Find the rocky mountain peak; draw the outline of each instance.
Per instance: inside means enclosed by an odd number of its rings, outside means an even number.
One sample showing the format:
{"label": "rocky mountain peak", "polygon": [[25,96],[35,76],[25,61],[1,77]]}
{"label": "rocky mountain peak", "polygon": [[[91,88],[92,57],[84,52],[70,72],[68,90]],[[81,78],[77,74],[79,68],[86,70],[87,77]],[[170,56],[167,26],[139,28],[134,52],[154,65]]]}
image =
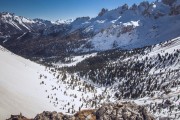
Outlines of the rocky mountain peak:
{"label": "rocky mountain peak", "polygon": [[173,4],[174,3],[178,0],[162,0],[162,4],[163,3],[167,5],[172,6]]}
{"label": "rocky mountain peak", "polygon": [[125,3],[122,7],[122,10],[128,10],[129,6],[126,4]]}
{"label": "rocky mountain peak", "polygon": [[75,22],[76,21],[83,20],[89,20],[91,18],[88,16],[84,17],[80,17],[76,18]]}
{"label": "rocky mountain peak", "polygon": [[139,6],[139,7],[142,6],[146,8],[148,8],[150,4],[148,1],[144,1],[140,3]]}
{"label": "rocky mountain peak", "polygon": [[97,15],[101,17],[102,16],[107,12],[108,12],[108,9],[102,8],[99,14]]}
{"label": "rocky mountain peak", "polygon": [[4,12],[0,12],[1,17],[3,15],[9,15],[13,16],[14,14],[15,13]]}
{"label": "rocky mountain peak", "polygon": [[132,10],[137,10],[138,7],[137,4],[133,4],[130,8]]}
{"label": "rocky mountain peak", "polygon": [[69,24],[73,22],[75,20],[71,19],[66,20],[60,19],[58,21],[57,19],[54,23],[58,25],[63,24]]}

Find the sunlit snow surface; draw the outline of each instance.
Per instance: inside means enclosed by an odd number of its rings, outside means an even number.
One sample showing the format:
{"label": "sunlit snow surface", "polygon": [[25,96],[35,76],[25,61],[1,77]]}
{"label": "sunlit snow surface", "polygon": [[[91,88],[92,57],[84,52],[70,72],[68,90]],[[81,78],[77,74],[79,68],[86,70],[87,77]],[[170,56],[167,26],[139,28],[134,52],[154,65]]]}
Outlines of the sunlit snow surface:
{"label": "sunlit snow surface", "polygon": [[[170,88],[171,92],[169,94],[165,94],[164,91],[156,91],[152,92],[155,93],[153,97],[149,97],[147,96],[145,97],[132,100],[128,99],[122,100],[123,101],[129,101],[134,102],[140,105],[144,105],[147,106],[148,110],[156,117],[167,117],[174,118],[178,119],[178,115],[180,115],[178,108],[180,101],[178,98],[180,94],[180,87],[178,84],[178,86]],[[148,47],[144,50],[145,54],[137,54],[127,58],[123,60],[125,62],[131,60],[136,60],[140,62],[146,60],[146,56],[147,57],[153,62],[151,63],[159,62],[157,59],[158,53],[162,56],[167,56],[166,54],[174,55],[173,54],[178,50],[180,50],[180,37],[178,37],[171,40],[151,46],[150,48]],[[175,71],[180,69],[180,56],[175,60],[177,61],[173,61],[173,64],[168,63],[170,62],[165,62],[164,65],[166,67],[157,67],[156,69],[156,66],[151,68],[148,74],[151,76],[152,75],[158,77],[159,77],[159,84],[168,74],[168,78],[167,81],[163,84],[167,84],[174,81],[180,81],[180,79],[178,76],[179,73],[176,72],[169,74],[169,71]],[[170,112],[169,107],[165,108],[161,108],[161,110],[156,110],[155,114],[154,112],[153,114],[152,109],[150,111],[149,105],[156,106],[159,104],[165,102],[163,101],[168,100],[173,101],[173,105],[175,105],[174,109]],[[115,83],[115,84],[110,87],[107,88],[108,94],[111,96],[109,100],[111,101],[115,101],[116,100],[113,96],[118,90],[118,82]],[[65,65],[58,63],[54,64],[60,67],[76,65],[79,62],[83,61],[83,56],[74,56],[73,59],[75,61]],[[112,61],[111,65],[118,63],[119,60],[121,61],[121,59],[118,59],[116,61]],[[86,55],[84,58],[88,58],[89,56],[90,55]],[[91,82],[90,80],[86,79],[83,80]],[[105,43],[104,48],[106,48],[107,47]],[[99,46],[98,46],[98,48],[103,48]],[[161,63],[160,63],[156,65],[163,64]],[[121,82],[123,81],[122,79]]]}
{"label": "sunlit snow surface", "polygon": [[[8,118],[12,114],[19,114],[20,112],[24,115],[31,118],[35,116],[36,114],[46,110],[51,111],[59,111],[65,113],[72,114],[74,109],[77,112],[82,105],[82,109],[93,108],[90,103],[94,100],[100,100],[95,98],[95,96],[103,96],[101,101],[98,104],[98,105],[104,102],[113,101],[117,101],[114,97],[115,90],[117,83],[110,87],[105,88],[94,84],[91,81],[84,78],[79,78],[75,73],[73,79],[70,74],[66,73],[66,79],[63,80],[63,72],[57,71],[53,68],[45,67],[41,65],[32,62],[16,55],[8,51],[2,47],[0,47],[0,82],[0,92],[1,96],[0,103],[0,119]],[[152,47],[151,52],[149,49],[145,50],[146,55],[139,55],[138,58],[139,61],[144,60],[148,55],[154,60],[158,54],[172,53],[175,51],[180,49],[180,38],[176,38],[161,44],[158,44]],[[156,91],[154,97],[146,97],[133,100],[129,100],[141,105],[145,105],[162,103],[163,99],[168,99],[172,100],[174,104],[178,105],[180,101],[173,101],[178,96],[180,91],[180,86],[172,88],[170,94],[166,95],[161,91]],[[72,63],[66,64],[56,63],[55,65],[60,67],[69,66],[73,66],[87,58],[90,57],[96,56],[97,52],[92,54],[85,55],[79,56],[74,56]],[[180,114],[173,110],[171,115],[166,108],[159,112],[153,113],[157,118],[159,116],[164,117],[169,116],[174,117],[175,113]],[[178,60],[172,65],[165,69],[175,70],[180,68],[180,64]],[[159,74],[160,70],[159,68],[152,68],[149,74]],[[92,90],[85,89],[84,85],[91,85],[90,84],[96,87]],[[132,59],[137,56],[132,56],[132,57],[124,59],[125,60]],[[162,68],[160,72],[164,72]],[[123,101],[129,101],[128,99]]]}
{"label": "sunlit snow surface", "polygon": [[[84,88],[83,81],[78,81],[75,83],[80,85],[74,87],[69,83],[71,78],[67,75],[66,82],[61,80],[61,74],[57,72],[52,72],[50,68],[45,68],[45,67],[35,63],[13,54],[2,47],[0,47],[0,93],[1,97],[0,102],[0,119],[4,119],[8,118],[12,114],[19,114],[20,112],[24,115],[28,117],[33,118],[36,114],[46,110],[50,111],[54,111],[54,110],[66,113],[70,108],[69,112],[72,113],[72,106],[75,111],[78,111],[80,106],[85,109],[91,106],[85,105],[86,103],[84,100],[88,101],[89,99],[93,98],[94,93],[98,95],[98,94],[102,94],[102,90],[105,88],[97,88],[95,92],[88,92],[88,90],[83,91],[78,88]],[[56,78],[60,75],[59,79]],[[42,83],[43,80],[43,85]]]}

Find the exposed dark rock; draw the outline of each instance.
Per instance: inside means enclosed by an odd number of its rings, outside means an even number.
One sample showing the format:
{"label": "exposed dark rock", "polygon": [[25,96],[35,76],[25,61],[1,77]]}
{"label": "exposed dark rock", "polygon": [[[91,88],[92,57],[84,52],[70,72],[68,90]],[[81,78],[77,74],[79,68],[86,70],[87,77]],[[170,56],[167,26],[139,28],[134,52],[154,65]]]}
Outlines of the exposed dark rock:
{"label": "exposed dark rock", "polygon": [[179,15],[180,13],[180,5],[175,6],[171,7],[171,11],[170,15]]}
{"label": "exposed dark rock", "polygon": [[16,116],[12,115],[11,118],[7,119],[8,120],[155,120],[151,114],[149,113],[148,112],[145,107],[134,104],[136,103],[124,102],[116,102],[118,103],[113,103],[103,104],[99,109],[95,110],[83,110],[73,115],[66,115],[62,113],[52,112],[44,111],[43,113],[39,114],[33,119],[28,119],[22,116],[23,115],[18,115]]}
{"label": "exposed dark rock", "polygon": [[108,10],[108,9],[103,8],[99,14],[97,15],[99,16],[103,16]]}
{"label": "exposed dark rock", "polygon": [[22,116],[21,112],[20,115],[10,115],[12,116],[8,119],[6,120],[32,120],[34,119],[29,119],[23,116]]}
{"label": "exposed dark rock", "polygon": [[97,110],[83,110],[79,112],[74,115],[74,119],[77,120],[96,120],[96,116],[95,113],[96,115],[95,111]]}
{"label": "exposed dark rock", "polygon": [[123,102],[125,103],[111,103],[103,105],[103,106],[96,111],[96,116],[97,120],[154,120],[154,119],[147,111],[144,107],[136,105],[136,104],[128,102]]}
{"label": "exposed dark rock", "polygon": [[167,5],[171,5],[170,6],[177,0],[162,0],[163,3]]}
{"label": "exposed dark rock", "polygon": [[37,115],[34,119],[35,120],[70,120],[71,116],[65,115],[62,113],[58,113],[54,111],[55,112],[51,112],[45,111],[42,113]]}

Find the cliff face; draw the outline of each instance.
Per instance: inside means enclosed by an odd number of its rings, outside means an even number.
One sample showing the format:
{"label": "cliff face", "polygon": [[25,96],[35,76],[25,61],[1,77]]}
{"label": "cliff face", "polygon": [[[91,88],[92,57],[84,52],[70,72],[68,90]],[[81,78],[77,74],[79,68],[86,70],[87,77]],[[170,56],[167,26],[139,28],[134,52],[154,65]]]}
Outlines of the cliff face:
{"label": "cliff face", "polygon": [[127,102],[116,102],[118,103],[113,103],[103,104],[100,108],[92,110],[83,110],[73,115],[66,115],[62,113],[54,112],[56,111],[52,112],[44,111],[44,112],[39,114],[33,119],[26,119],[28,118],[21,116],[23,115],[12,115],[11,118],[7,119],[8,120],[130,120],[154,120],[154,117],[150,114],[148,112],[145,107],[137,105],[133,103]]}

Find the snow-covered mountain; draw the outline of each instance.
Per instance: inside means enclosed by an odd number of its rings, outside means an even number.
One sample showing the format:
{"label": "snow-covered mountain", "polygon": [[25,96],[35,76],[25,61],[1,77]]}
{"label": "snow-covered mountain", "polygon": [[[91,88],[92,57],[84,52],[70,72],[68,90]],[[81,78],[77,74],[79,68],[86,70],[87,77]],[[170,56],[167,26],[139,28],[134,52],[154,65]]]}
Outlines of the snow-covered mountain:
{"label": "snow-covered mountain", "polygon": [[180,20],[179,22],[180,17],[178,13],[179,11],[179,9],[177,9],[178,12],[174,12],[173,9],[174,10],[180,6],[174,2],[171,6],[166,4],[162,2],[155,2],[153,3],[143,2],[138,5],[134,5],[130,8],[126,5],[110,11],[106,11],[100,16],[97,17],[90,20],[89,24],[86,28],[85,31],[93,31],[93,32],[97,31],[97,34],[88,40],[88,44],[91,44],[91,50],[98,50],[96,51],[102,50],[106,50],[114,48],[130,49],[135,48],[139,48],[150,45],[156,44],[160,42],[180,36],[180,32],[179,34],[180,28]]}
{"label": "snow-covered mountain", "polygon": [[[138,5],[135,4],[129,7],[127,4],[124,5],[112,10],[108,10],[103,8],[100,12],[97,17],[92,18],[88,17],[80,17],[74,20],[60,20],[54,23],[49,21],[38,19],[33,20],[27,19],[23,17],[18,17],[14,15],[7,13],[2,16],[9,16],[8,19],[3,21],[9,21],[7,25],[1,21],[1,26],[7,26],[8,27],[1,27],[1,34],[0,41],[1,45],[20,55],[27,56],[31,55],[35,57],[44,57],[45,53],[47,57],[58,56],[62,56],[58,51],[62,51],[63,54],[80,53],[96,51],[102,51],[114,49],[118,48],[123,49],[129,49],[140,48],[151,45],[159,43],[180,36],[180,11],[180,7],[179,0],[173,0],[169,2],[165,0],[150,3],[146,1],[141,3]],[[12,31],[13,35],[8,33],[10,26],[15,26],[15,30]],[[16,40],[26,32],[31,32],[21,39]],[[23,29],[20,34],[15,34],[21,29]],[[8,17],[1,17],[1,19],[7,18]],[[17,18],[18,18],[18,22],[15,22]],[[31,31],[32,29],[37,32]],[[38,32],[36,31],[42,29]]]}
{"label": "snow-covered mountain", "polygon": [[53,25],[50,21],[38,19],[34,19],[34,20],[20,16],[14,15],[16,14],[6,12],[2,12],[1,14],[0,12],[0,26],[1,24],[0,30],[0,34],[1,36],[10,35],[16,34],[23,33],[30,31],[35,31],[33,32],[43,29],[48,28],[46,27],[51,27]]}
{"label": "snow-covered mountain", "polygon": [[63,24],[71,24],[74,20],[73,19],[69,19],[65,20],[60,19],[54,22],[54,23],[58,25]]}

